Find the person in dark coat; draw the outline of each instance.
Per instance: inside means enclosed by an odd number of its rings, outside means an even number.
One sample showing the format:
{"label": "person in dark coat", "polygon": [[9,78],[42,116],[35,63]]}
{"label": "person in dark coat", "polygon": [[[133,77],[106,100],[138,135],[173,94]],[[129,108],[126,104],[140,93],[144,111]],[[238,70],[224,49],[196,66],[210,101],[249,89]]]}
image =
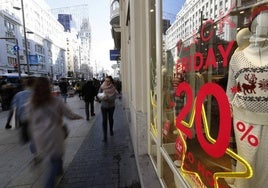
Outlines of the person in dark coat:
{"label": "person in dark coat", "polygon": [[65,104],[67,101],[68,91],[68,87],[69,85],[67,81],[68,80],[64,78],[63,77],[59,83],[59,86],[61,94],[61,96],[63,97]]}
{"label": "person in dark coat", "polygon": [[86,119],[89,120],[89,104],[90,106],[90,112],[91,116],[95,116],[94,107],[94,99],[96,95],[96,88],[94,86],[93,81],[90,80],[86,82],[82,87],[82,95],[83,99],[85,102],[85,107]]}

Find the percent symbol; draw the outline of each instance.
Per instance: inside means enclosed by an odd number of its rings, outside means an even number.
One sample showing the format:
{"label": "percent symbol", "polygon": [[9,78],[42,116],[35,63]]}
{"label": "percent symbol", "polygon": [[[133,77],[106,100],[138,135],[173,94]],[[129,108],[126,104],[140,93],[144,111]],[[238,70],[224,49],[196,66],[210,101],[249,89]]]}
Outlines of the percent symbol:
{"label": "percent symbol", "polygon": [[236,126],[239,132],[243,132],[243,134],[241,138],[240,139],[242,142],[247,136],[248,143],[252,146],[257,146],[259,141],[258,142],[258,138],[255,135],[251,134],[250,134],[253,128],[253,127],[251,124],[247,129],[246,126],[243,122],[237,122]]}

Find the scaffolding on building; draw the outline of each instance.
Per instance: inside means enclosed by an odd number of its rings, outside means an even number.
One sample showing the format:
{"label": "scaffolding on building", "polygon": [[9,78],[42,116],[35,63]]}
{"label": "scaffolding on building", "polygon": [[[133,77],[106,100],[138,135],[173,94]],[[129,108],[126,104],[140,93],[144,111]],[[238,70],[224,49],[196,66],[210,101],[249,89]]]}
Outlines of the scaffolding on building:
{"label": "scaffolding on building", "polygon": [[71,19],[70,16],[68,19],[70,19],[73,21],[74,25],[73,25],[76,29],[80,29],[80,28],[82,24],[83,19],[90,17],[88,15],[88,13],[89,9],[88,4],[78,4],[80,5],[69,6],[57,8],[50,9],[50,12],[58,18],[58,15],[71,15]]}

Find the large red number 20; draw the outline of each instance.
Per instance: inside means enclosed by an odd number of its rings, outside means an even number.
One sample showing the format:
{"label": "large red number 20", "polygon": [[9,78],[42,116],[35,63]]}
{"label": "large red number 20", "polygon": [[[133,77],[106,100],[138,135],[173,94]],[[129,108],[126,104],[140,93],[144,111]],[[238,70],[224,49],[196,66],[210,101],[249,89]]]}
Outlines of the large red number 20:
{"label": "large red number 20", "polygon": [[[221,87],[214,83],[205,83],[200,89],[196,97],[196,102],[194,106],[195,108],[195,125],[197,137],[200,144],[204,151],[208,154],[213,157],[221,157],[225,153],[227,148],[229,144],[230,135],[231,131],[231,115],[228,100],[224,90]],[[219,108],[219,116],[220,122],[218,134],[216,141],[212,143],[207,140],[204,136],[202,126],[203,126],[202,121],[202,105],[205,99],[209,95],[214,96],[218,104]],[[178,115],[176,119],[176,127],[186,134],[190,139],[192,136],[191,130],[182,123],[182,122],[186,115],[190,112],[193,101],[193,96],[191,88],[189,84],[185,82],[180,84],[176,90],[176,96],[179,96],[182,92],[186,93],[187,100],[185,105],[181,111]]]}

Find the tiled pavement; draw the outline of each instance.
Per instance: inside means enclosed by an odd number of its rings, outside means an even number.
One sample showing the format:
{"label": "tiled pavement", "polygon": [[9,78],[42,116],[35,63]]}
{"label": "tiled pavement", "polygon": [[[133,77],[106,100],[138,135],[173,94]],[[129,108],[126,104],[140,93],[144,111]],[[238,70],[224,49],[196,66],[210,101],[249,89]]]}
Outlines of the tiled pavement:
{"label": "tiled pavement", "polygon": [[97,113],[96,119],[90,131],[86,137],[71,163],[65,171],[64,175],[58,187],[61,188],[129,188],[136,188],[140,187],[134,152],[129,133],[129,128],[126,122],[122,106],[121,101],[117,99],[114,115],[114,136],[110,136],[108,131],[108,142],[106,143],[102,142],[102,120],[101,113]]}
{"label": "tiled pavement", "polygon": [[[88,121],[84,119],[80,120],[65,120],[70,130],[70,134],[66,140],[66,150],[64,158],[64,175],[58,186],[60,188],[120,188],[135,188],[140,186],[134,153],[129,133],[129,128],[125,120],[125,114],[122,108],[121,101],[117,100],[116,108],[114,116],[114,137],[108,137],[108,141],[106,144],[102,142],[102,132],[101,123],[100,104],[96,102],[96,116]],[[32,162],[33,157],[29,150],[29,145],[21,145],[18,138],[19,131],[15,130],[5,130],[4,127],[8,111],[0,112],[0,154],[0,188],[42,188],[47,174],[48,166],[48,161],[44,161],[35,167]],[[84,103],[75,96],[67,100],[70,107],[77,113],[85,116]]]}

